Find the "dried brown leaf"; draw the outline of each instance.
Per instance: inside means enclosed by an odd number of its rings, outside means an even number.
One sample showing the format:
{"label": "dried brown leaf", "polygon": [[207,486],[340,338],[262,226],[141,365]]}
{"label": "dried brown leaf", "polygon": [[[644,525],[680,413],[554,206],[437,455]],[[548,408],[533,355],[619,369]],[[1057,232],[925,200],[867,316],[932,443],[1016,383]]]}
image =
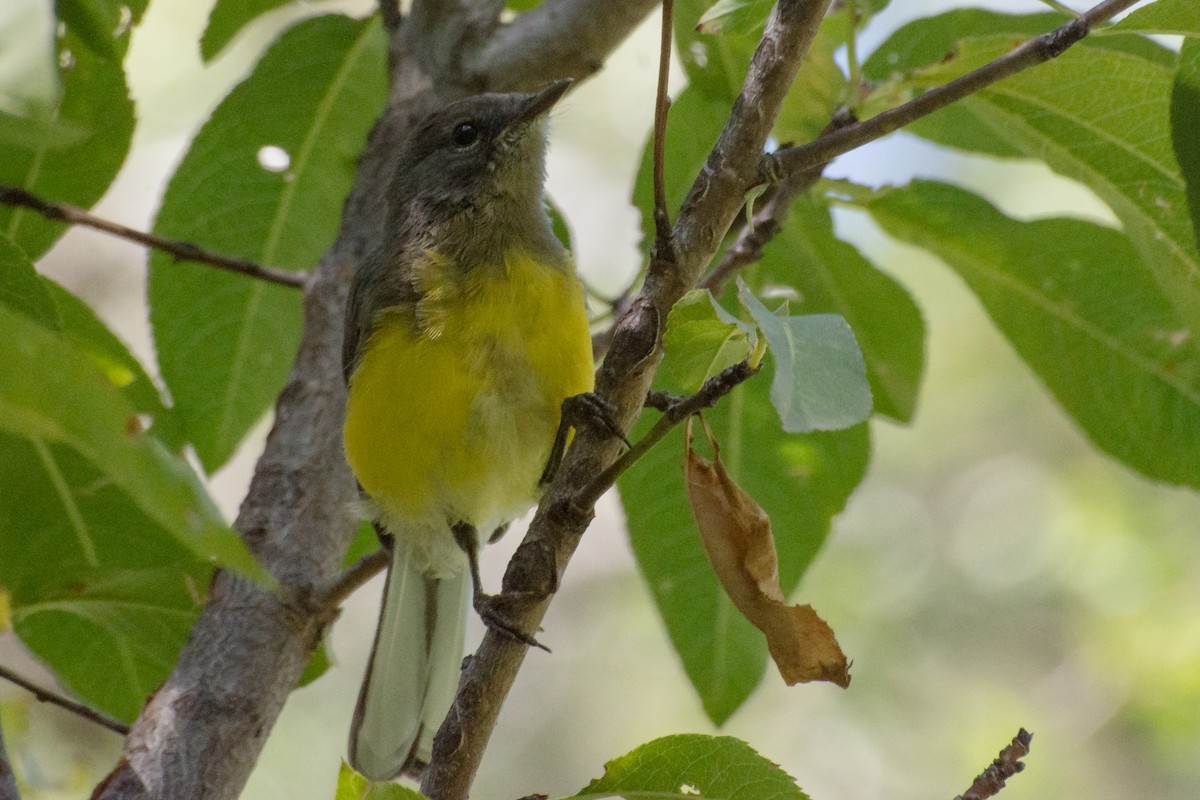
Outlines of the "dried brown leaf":
{"label": "dried brown leaf", "polygon": [[692,427],[689,419],[686,438],[687,448],[684,469],[689,500],[707,556],[721,585],[737,609],[767,636],[768,650],[788,685],[816,680],[829,681],[845,688],[849,683],[848,663],[831,629],[809,605],[787,606],[780,588],[777,558],[770,520],[765,512],[729,475],[720,459],[718,446],[706,424],[705,431],[714,454],[711,462],[696,453],[692,445]]}

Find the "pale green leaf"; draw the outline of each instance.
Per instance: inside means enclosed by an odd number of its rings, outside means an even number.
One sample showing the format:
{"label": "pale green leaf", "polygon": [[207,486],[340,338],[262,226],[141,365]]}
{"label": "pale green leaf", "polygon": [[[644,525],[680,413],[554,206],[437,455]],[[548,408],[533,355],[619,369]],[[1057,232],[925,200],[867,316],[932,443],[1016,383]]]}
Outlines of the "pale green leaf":
{"label": "pale green leaf", "polygon": [[903,422],[910,420],[914,412],[924,363],[924,326],[920,311],[901,285],[873,266],[851,245],[836,238],[828,209],[808,196],[796,202],[780,233],[765,249],[761,263],[764,279],[795,288],[799,298],[790,304],[795,313],[811,314],[836,313],[849,323],[864,358],[875,411]]}
{"label": "pale green leaf", "polygon": [[785,431],[796,433],[847,428],[866,419],[872,408],[872,400],[863,357],[850,327],[844,318],[836,314],[814,314],[802,316],[782,316],[771,313],[739,279],[739,299],[757,323],[769,346],[775,365],[775,373],[771,389],[771,400],[779,414]]}

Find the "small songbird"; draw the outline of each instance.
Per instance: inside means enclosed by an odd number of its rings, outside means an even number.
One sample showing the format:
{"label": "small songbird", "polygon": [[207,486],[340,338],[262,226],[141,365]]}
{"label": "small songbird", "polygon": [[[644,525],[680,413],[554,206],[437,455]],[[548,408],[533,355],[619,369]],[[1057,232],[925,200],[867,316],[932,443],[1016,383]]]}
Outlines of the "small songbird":
{"label": "small songbird", "polygon": [[[385,230],[380,247],[364,260],[353,280],[346,315],[343,370],[349,388],[344,431],[345,452],[391,560],[379,625],[350,733],[349,763],[376,781],[390,779],[429,758],[433,734],[452,703],[463,652],[468,574],[473,582],[476,609],[483,610],[476,555],[482,540],[528,510],[538,498],[551,451],[561,456],[563,401],[592,390],[594,365],[583,293],[570,256],[552,232],[543,197],[547,113],[571,84],[561,80],[534,94],[485,94],[461,100],[432,113],[415,127],[399,154],[388,194]],[[483,614],[491,626],[504,624]]]}

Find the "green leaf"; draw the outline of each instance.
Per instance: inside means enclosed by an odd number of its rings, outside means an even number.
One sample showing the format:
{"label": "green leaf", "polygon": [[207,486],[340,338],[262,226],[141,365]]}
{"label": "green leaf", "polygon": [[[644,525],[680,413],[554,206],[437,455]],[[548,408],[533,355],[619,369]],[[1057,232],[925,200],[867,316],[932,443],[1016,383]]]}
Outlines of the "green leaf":
{"label": "green leaf", "polygon": [[507,0],[506,7],[512,11],[521,12],[529,11],[541,5],[544,0]]}
{"label": "green leaf", "polygon": [[[287,32],[262,58],[252,75],[230,93],[203,127],[171,181],[154,226],[156,233],[271,265],[295,268],[311,267],[333,239],[358,153],[385,97],[385,39],[376,18],[358,22],[340,15],[310,19]],[[250,427],[260,418],[281,388],[295,353],[301,325],[301,295],[298,291],[190,263],[174,263],[168,255],[152,254],[149,293],[152,326],[163,377],[170,389],[181,424],[206,470],[214,470],[227,460]],[[290,156],[290,165],[280,173],[263,168],[258,159],[262,147],[278,147]]]}
{"label": "green leaf", "polygon": [[808,796],[798,787],[792,777],[741,740],[725,736],[717,737],[694,734],[678,734],[657,739],[607,763],[604,775],[567,800],[618,796],[629,797],[675,798],[680,800],[808,800]]}
{"label": "green leaf", "polygon": [[775,374],[771,389],[771,400],[779,414],[785,431],[796,433],[847,428],[865,420],[871,412],[872,400],[863,357],[853,333],[845,319],[836,314],[815,314],[803,316],[782,316],[771,313],[739,278],[739,299],[757,323],[770,348],[775,364]]}
{"label": "green leaf", "polygon": [[[863,76],[879,85],[866,100],[861,111],[868,116],[904,102],[923,91],[946,82],[983,63],[968,56],[977,40],[993,42],[997,55],[1033,37],[1046,33],[1070,20],[1067,16],[1054,12],[1023,15],[1006,14],[980,9],[955,9],[939,15],[919,19],[901,27],[863,63]],[[1010,142],[1005,130],[978,119],[967,99],[909,124],[905,130],[939,143],[999,157],[1036,156]],[[1115,37],[1088,37],[1074,50],[1079,51],[1112,50],[1171,67],[1174,57],[1170,51],[1142,37],[1119,36]],[[1092,75],[1092,83],[1102,80],[1102,75]]]}
{"label": "green leaf", "polygon": [[1161,34],[1176,34],[1193,37],[1200,36],[1200,6],[1193,0],[1155,0],[1155,2],[1135,10],[1108,30],[1134,33]]}
{"label": "green leaf", "polygon": [[[901,27],[863,63],[863,74],[866,79],[882,84],[865,101],[862,111],[869,116],[909,100],[935,82],[921,77],[915,80],[906,79],[908,74],[956,56],[960,41],[971,37],[998,34],[1012,35],[1014,44],[1053,29],[1069,20],[1066,16],[1052,12],[1024,15],[1005,14],[981,9],[955,9],[936,16],[918,19]],[[949,128],[959,133],[957,138],[973,140],[973,150],[1001,157],[1016,157],[1022,153],[1009,143],[1004,135],[977,121],[969,111],[956,102],[929,118],[918,120],[905,130],[942,143],[941,131]]]}
{"label": "green leaf", "polygon": [[1200,133],[1200,50],[1200,43],[1188,40],[1182,48],[1180,64],[1173,87],[1171,107],[1171,121],[1174,149],[1186,187],[1186,195],[1196,238],[1200,241]]}
{"label": "green leaf", "polygon": [[362,558],[379,549],[381,545],[378,535],[370,522],[364,520],[359,525],[352,539],[342,563],[343,568],[348,568]]}
{"label": "green leaf", "polygon": [[164,442],[171,451],[179,453],[184,443],[175,418],[163,402],[161,395],[142,365],[132,354],[124,343],[103,323],[83,300],[48,278],[42,278],[42,283],[56,307],[64,337],[80,352],[87,356],[122,392],[133,407],[142,417],[142,427],[150,426],[150,432]]}
{"label": "green leaf", "polygon": [[[768,657],[765,639],[735,608],[716,580],[699,540],[685,494],[682,471],[684,449],[681,425],[650,451],[617,481],[634,553],[690,681],[695,686],[707,715],[717,724],[723,723],[753,691],[765,672]],[[869,428],[865,424],[841,431],[783,435],[768,395],[769,375],[758,375],[746,382],[705,414],[720,441],[722,460],[734,479],[759,502],[771,518],[779,557],[780,583],[785,596],[792,593],[826,537],[831,518],[842,510],[848,496],[864,475],[869,453]],[[629,435],[634,441],[653,425],[654,413],[646,413]]]}
{"label": "green leaf", "polygon": [[10,148],[25,150],[43,148],[48,151],[58,149],[77,144],[88,137],[90,132],[66,121],[55,119],[35,107],[27,110],[25,115],[17,115],[0,110],[0,143],[5,149]]}
{"label": "green leaf", "polygon": [[[211,567],[160,549],[167,537],[151,535],[132,544],[160,557],[166,566],[123,567],[117,562],[105,562],[92,571],[62,563],[63,550],[46,541],[51,531],[37,531],[38,538],[19,550],[11,545],[16,532],[8,528],[0,539],[0,548],[25,559],[42,559],[41,568],[13,576],[7,569],[2,581],[21,581],[10,591],[13,607],[13,628],[24,644],[53,670],[62,682],[90,704],[121,720],[132,721],[148,697],[168,676],[200,610],[200,593],[209,581]],[[118,502],[103,495],[87,498],[86,470],[76,471],[77,465],[54,448],[51,458],[70,484],[78,499],[89,499],[81,513],[102,513],[103,522],[95,526],[112,528],[125,522],[140,525],[141,534],[152,530],[145,519],[131,513]],[[29,467],[32,463],[10,437],[0,433],[3,467]],[[21,514],[22,519],[34,524],[57,520]],[[6,524],[12,521],[12,509],[0,508],[0,518]],[[33,579],[45,581],[38,589],[28,590]],[[44,503],[37,511],[49,512]],[[52,533],[64,534],[59,525]]]}
{"label": "green leaf", "polygon": [[11,601],[14,629],[27,646],[50,666],[66,685],[96,706],[124,720],[134,717],[147,695],[165,679],[194,620],[214,562],[262,575],[239,538],[226,527],[185,462],[169,455],[155,438],[137,433],[136,409],[89,357],[70,346],[79,325],[72,307],[62,304],[62,336],[0,305],[0,339],[6,343],[5,369],[0,372],[0,474],[5,476],[5,490],[0,493],[0,582]]}
{"label": "green leaf", "polygon": [[718,0],[704,12],[695,26],[700,33],[711,34],[726,32],[735,32],[739,33],[761,31],[768,15],[774,5],[773,0]]}
{"label": "green leaf", "polygon": [[881,81],[953,58],[961,41],[970,38],[986,37],[998,34],[1013,35],[1014,44],[1056,28],[1069,20],[1068,16],[1055,12],[1045,12],[1033,14],[1008,14],[981,9],[963,8],[915,20],[900,27],[862,63],[864,77],[872,81]]}
{"label": "green leaf", "polygon": [[[239,538],[225,526],[192,471],[181,461],[169,455],[157,440],[139,433],[135,409],[87,357],[74,350],[56,334],[6,308],[0,306],[0,341],[6,342],[6,369],[0,372],[0,431],[26,441],[44,463],[56,448],[71,452],[98,472],[88,492],[112,487],[130,504],[203,560],[213,560],[250,572],[260,572]],[[95,555],[97,548],[82,521],[71,513],[72,530],[83,553]],[[62,484],[48,464],[43,489],[63,494]],[[9,522],[21,524],[19,516]],[[85,560],[94,567],[93,556]]]}
{"label": "green leaf", "polygon": [[[88,208],[103,195],[125,159],[132,136],[135,116],[120,63],[96,55],[70,26],[58,40],[58,57],[61,93],[54,108],[24,118],[11,118],[8,122],[24,122],[28,129],[24,133],[10,130],[9,143],[0,162],[0,183],[21,187],[40,196]],[[65,223],[48,220],[32,211],[0,205],[0,234],[12,239],[31,259],[36,260],[67,230]],[[49,122],[71,134],[67,137],[39,135]],[[123,48],[130,34],[122,34],[119,44]]]}
{"label": "green leaf", "polygon": [[326,673],[333,663],[330,657],[327,642],[321,641],[308,662],[297,683],[297,688],[306,686],[319,678]]}
{"label": "green leaf", "polygon": [[[762,0],[722,0],[713,6],[710,0],[682,0],[676,3],[674,15],[676,48],[689,81],[689,89],[702,92],[723,105],[725,109],[713,120],[719,133],[733,103],[739,95],[764,21],[773,3]],[[775,133],[782,140],[809,141],[826,125],[845,88],[845,78],[834,59],[834,53],[844,43],[848,30],[847,13],[843,10],[832,13],[824,20],[785,100],[779,116],[784,129]],[[669,146],[674,146],[673,138],[668,137]]]}
{"label": "green leaf", "polygon": [[1056,219],[1025,223],[1012,220],[973,194],[942,184],[919,181],[907,189],[884,194],[866,208],[889,234],[929,249],[956,271],[976,294],[1000,330],[1097,446],[1145,475],[1173,483],[1200,487],[1200,342],[1127,239],[1116,231],[1076,220]]}
{"label": "green leaf", "polygon": [[741,322],[720,308],[707,290],[693,290],[680,299],[670,311],[663,339],[665,354],[662,371],[667,378],[672,379],[671,391],[690,394],[698,390],[705,380],[750,356],[756,343],[754,327]]}
{"label": "green leaf", "polygon": [[96,55],[104,59],[118,62],[123,58],[128,46],[128,37],[123,35],[133,20],[129,9],[109,0],[55,0],[55,11],[59,20],[79,37],[80,41]]}
{"label": "green leaf", "polygon": [[229,43],[245,26],[265,13],[293,2],[293,0],[217,0],[210,13],[206,27],[200,41],[200,50],[203,61],[209,62],[226,47]]}
{"label": "green leaf", "polygon": [[816,139],[830,122],[835,110],[847,95],[847,80],[835,58],[836,52],[844,45],[849,25],[845,9],[829,14],[821,25],[800,68],[783,101],[773,131],[773,137],[780,143],[804,143]]}
{"label": "green leaf", "polygon": [[[1176,55],[1172,54],[1172,66],[1127,51],[1077,47],[1033,70],[1028,70],[963,100],[959,105],[1024,155],[1043,160],[1051,169],[1088,186],[1112,208],[1145,263],[1154,268],[1156,277],[1187,326],[1200,331],[1200,261],[1183,182],[1172,146],[1170,132],[1170,101]],[[991,60],[1007,51],[1011,43],[1006,37],[965,42],[958,58],[939,68],[939,81]],[[966,149],[976,148],[970,132],[945,128],[938,140]],[[1105,42],[1134,41],[1136,37],[1102,37]]]}
{"label": "green leaf", "polygon": [[426,800],[424,795],[399,783],[381,782],[373,782],[343,762],[339,771],[335,800]]}
{"label": "green leaf", "polygon": [[57,308],[29,259],[10,239],[0,235],[0,303],[51,329],[59,329],[61,322]]}
{"label": "green leaf", "polygon": [[[90,359],[125,396],[136,411],[149,417],[156,425],[155,433],[161,438],[171,440],[163,434],[172,431],[169,412],[165,407],[156,388],[141,365],[121,342],[82,300],[49,279],[38,276],[31,261],[8,240],[0,235],[0,303],[25,314],[49,329],[61,332],[66,340]],[[172,440],[173,449],[178,450],[180,442]]]}
{"label": "green leaf", "polygon": [[851,245],[836,238],[828,209],[808,196],[796,202],[780,233],[765,249],[761,263],[763,279],[796,288],[800,299],[791,304],[797,314],[838,314],[848,322],[861,349],[876,411],[900,421],[910,421],[915,408],[924,361],[924,327],[920,312],[909,294],[891,278],[874,267]]}
{"label": "green leaf", "polygon": [[713,4],[713,0],[676,0],[673,16],[675,46],[688,81],[688,88],[703,93],[724,104],[725,108],[717,123],[723,123],[728,114],[729,106],[738,95],[748,69],[748,65],[759,38],[754,30],[723,30],[718,34],[701,31],[699,23]]}

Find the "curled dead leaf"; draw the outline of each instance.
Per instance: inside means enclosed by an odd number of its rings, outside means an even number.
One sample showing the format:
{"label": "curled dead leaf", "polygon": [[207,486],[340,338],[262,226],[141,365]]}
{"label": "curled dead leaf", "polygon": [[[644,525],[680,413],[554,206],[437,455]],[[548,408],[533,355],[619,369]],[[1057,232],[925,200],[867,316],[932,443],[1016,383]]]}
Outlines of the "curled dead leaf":
{"label": "curled dead leaf", "polygon": [[722,587],[738,610],[766,635],[769,651],[787,685],[818,680],[832,682],[844,688],[850,683],[849,665],[831,629],[809,605],[787,606],[780,588],[777,558],[770,520],[765,511],[730,477],[720,459],[718,446],[705,422],[704,428],[715,457],[711,462],[694,452],[691,419],[687,425],[684,471],[689,500],[706,554]]}

